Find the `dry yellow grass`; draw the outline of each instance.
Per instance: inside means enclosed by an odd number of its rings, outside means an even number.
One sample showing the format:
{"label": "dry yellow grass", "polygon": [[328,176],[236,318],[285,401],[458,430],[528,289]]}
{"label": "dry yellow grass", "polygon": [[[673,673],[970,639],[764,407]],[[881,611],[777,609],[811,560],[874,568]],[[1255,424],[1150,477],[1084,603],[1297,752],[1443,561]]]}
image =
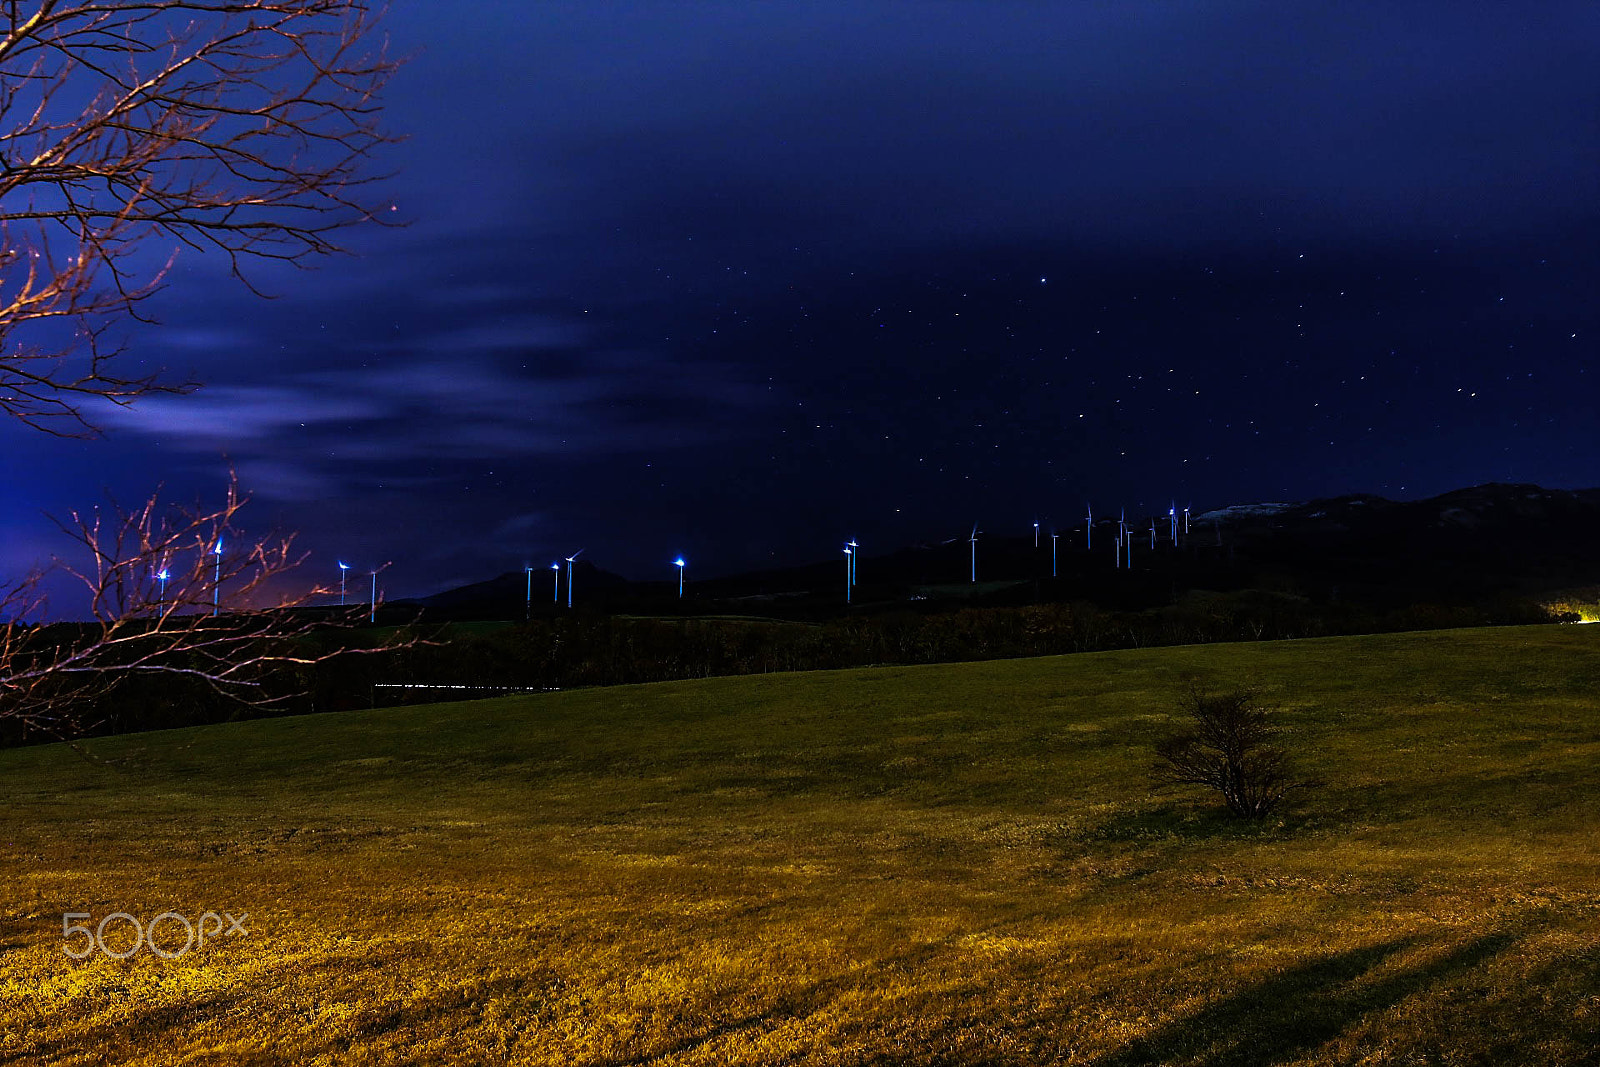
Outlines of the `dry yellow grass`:
{"label": "dry yellow grass", "polygon": [[[1049,659],[715,680],[240,724],[93,741],[96,766],[59,747],[0,752],[5,894],[0,911],[0,1064],[737,1064],[988,1063],[1175,1064],[1600,1063],[1600,627],[1545,627],[1139,651]],[[1321,787],[1272,826],[1239,828],[1213,816],[1207,797],[1148,791],[1149,742],[1169,727],[1179,677],[1189,671],[1225,680],[1250,677],[1276,694]],[[177,960],[64,956],[63,912],[155,914],[248,911],[248,937],[223,938]]]}

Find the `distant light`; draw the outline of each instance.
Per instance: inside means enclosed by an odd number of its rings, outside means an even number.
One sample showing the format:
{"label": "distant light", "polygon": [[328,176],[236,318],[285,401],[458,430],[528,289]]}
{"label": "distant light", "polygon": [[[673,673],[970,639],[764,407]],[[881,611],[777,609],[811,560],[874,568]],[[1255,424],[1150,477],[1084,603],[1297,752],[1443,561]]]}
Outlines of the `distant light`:
{"label": "distant light", "polygon": [[686,562],[681,556],[674,561],[674,564],[680,568],[686,566]]}
{"label": "distant light", "polygon": [[1042,285],[1047,284],[1047,278],[1042,275],[1039,279],[1039,283]]}
{"label": "distant light", "polygon": [[560,569],[560,561],[556,561],[551,563],[551,569],[559,571]]}
{"label": "distant light", "polygon": [[167,569],[162,569],[156,576],[157,579],[163,581],[167,581],[170,576]]}

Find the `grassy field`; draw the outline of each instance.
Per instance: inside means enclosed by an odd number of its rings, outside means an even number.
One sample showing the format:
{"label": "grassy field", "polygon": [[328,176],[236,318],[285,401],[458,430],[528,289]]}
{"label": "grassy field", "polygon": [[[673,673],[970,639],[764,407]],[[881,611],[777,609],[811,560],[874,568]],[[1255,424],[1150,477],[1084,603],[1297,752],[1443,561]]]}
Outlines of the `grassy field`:
{"label": "grassy field", "polygon": [[[440,1064],[1074,1063],[1083,1064],[1600,1064],[1600,627],[1566,626],[1159,649],[1031,660],[722,679],[244,723],[92,741],[90,763],[62,746],[1,752],[0,1064]],[[1270,825],[1240,828],[1213,815],[1208,797],[1151,790],[1145,773],[1184,674],[1256,681],[1282,705],[1307,771],[1325,783]],[[66,958],[62,913],[154,915],[248,912],[248,936],[223,937],[182,957]]]}

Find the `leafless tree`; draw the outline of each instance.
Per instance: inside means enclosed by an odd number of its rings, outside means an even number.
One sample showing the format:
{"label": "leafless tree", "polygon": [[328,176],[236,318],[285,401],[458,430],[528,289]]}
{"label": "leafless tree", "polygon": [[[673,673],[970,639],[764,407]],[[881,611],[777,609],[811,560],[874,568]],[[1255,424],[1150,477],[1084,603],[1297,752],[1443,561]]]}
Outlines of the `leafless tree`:
{"label": "leafless tree", "polygon": [[[379,128],[377,94],[395,69],[375,31],[383,11],[368,0],[0,0],[0,412],[53,435],[91,434],[96,404],[128,404],[152,392],[185,392],[193,383],[123,369],[113,331],[141,315],[180,250],[218,257],[254,292],[248,267],[275,262],[302,267],[335,250],[343,228],[389,214],[370,200],[370,156],[389,139]],[[57,564],[89,593],[89,621],[42,623],[44,580],[38,573],[0,588],[0,724],[67,737],[94,725],[84,718],[124,681],[139,676],[180,677],[248,703],[270,701],[281,688],[269,675],[326,658],[311,637],[328,622],[299,608],[322,589],[284,596],[287,572],[298,562],[290,539],[245,537],[236,522],[243,498],[230,478],[227,500],[217,508],[171,511],[155,495],[131,511],[112,504],[60,524],[86,561]]]}
{"label": "leafless tree", "polygon": [[1279,730],[1271,721],[1271,712],[1251,688],[1212,695],[1192,681],[1180,703],[1190,720],[1191,730],[1164,740],[1157,744],[1158,761],[1152,772],[1158,782],[1200,785],[1220,793],[1230,813],[1247,818],[1260,818],[1272,812],[1294,786],[1286,752],[1274,742]]}
{"label": "leafless tree", "polygon": [[0,410],[47,432],[72,435],[91,432],[94,400],[125,404],[154,391],[184,391],[190,384],[122,370],[109,331],[132,315],[159,286],[178,249],[219,254],[248,286],[247,265],[267,260],[302,265],[338,249],[339,230],[393,211],[367,202],[368,158],[387,139],[378,127],[377,94],[395,68],[373,30],[381,12],[366,0],[0,0]]}
{"label": "leafless tree", "polygon": [[10,733],[70,738],[98,725],[86,718],[125,682],[137,676],[163,676],[201,686],[243,705],[267,706],[295,695],[269,682],[273,673],[309,666],[349,651],[315,639],[326,630],[360,621],[368,608],[309,610],[308,605],[332,592],[327,587],[286,593],[285,577],[300,562],[291,537],[250,538],[237,521],[246,500],[231,481],[225,502],[212,508],[164,508],[155,495],[132,511],[109,504],[59,524],[77,548],[77,558],[59,561],[56,568],[87,594],[92,611],[89,621],[42,622],[44,575],[36,573],[0,591],[0,721]]}

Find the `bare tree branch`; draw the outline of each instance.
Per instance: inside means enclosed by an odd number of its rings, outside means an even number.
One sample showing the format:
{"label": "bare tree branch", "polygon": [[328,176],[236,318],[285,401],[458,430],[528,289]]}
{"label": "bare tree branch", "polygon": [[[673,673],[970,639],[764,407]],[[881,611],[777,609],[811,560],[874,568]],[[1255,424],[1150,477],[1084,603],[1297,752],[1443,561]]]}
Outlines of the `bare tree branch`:
{"label": "bare tree branch", "polygon": [[133,676],[180,676],[238,703],[264,708],[298,695],[263,683],[275,672],[312,665],[351,651],[379,651],[414,643],[399,639],[379,648],[327,650],[327,642],[312,639],[332,629],[353,626],[365,616],[368,608],[306,610],[309,604],[334,592],[325,586],[286,594],[284,577],[302,561],[289,536],[248,537],[236,522],[246,500],[231,479],[225,503],[211,508],[163,508],[157,493],[131,510],[114,504],[73,515],[58,524],[79,548],[78,559],[56,563],[88,593],[92,620],[41,624],[43,574],[37,573],[0,591],[0,722],[23,732],[67,739],[97,726],[83,716]]}
{"label": "bare tree branch", "polygon": [[[159,288],[178,248],[222,254],[234,275],[256,291],[245,271],[250,262],[278,261],[301,267],[340,249],[339,232],[354,223],[384,219],[386,212],[366,199],[371,155],[391,139],[379,129],[377,95],[396,67],[373,32],[383,10],[362,0],[30,0],[0,4],[0,284],[0,410],[47,432],[74,436],[94,431],[85,406],[94,398],[123,405],[151,392],[184,392],[194,384],[121,372],[104,333]],[[164,246],[154,261],[144,249],[152,241]]]}

